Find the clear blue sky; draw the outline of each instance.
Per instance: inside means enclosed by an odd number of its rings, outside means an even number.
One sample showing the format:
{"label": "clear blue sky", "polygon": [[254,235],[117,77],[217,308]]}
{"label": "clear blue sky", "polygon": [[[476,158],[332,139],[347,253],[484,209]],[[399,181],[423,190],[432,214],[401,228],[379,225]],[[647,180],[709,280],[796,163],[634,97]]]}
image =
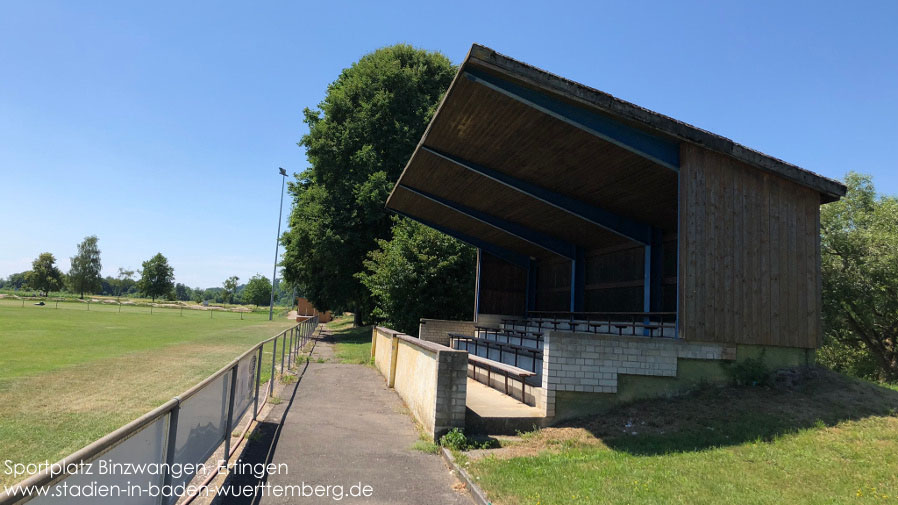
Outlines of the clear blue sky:
{"label": "clear blue sky", "polygon": [[27,269],[40,251],[54,252],[65,270],[78,242],[90,233],[99,235],[105,275],[122,266],[134,268],[158,251],[169,257],[179,282],[206,287],[218,285],[229,275],[271,274],[277,221],[278,165],[296,173],[306,166],[304,152],[294,144],[303,135],[302,108],[316,105],[341,70],[372,49],[399,42],[442,52],[457,64],[476,41],[508,55],[722,135],[827,176],[840,179],[848,169],[871,173],[880,192],[898,194],[898,2],[579,2],[268,2],[67,2],[29,1],[0,3],[0,200],[4,217],[0,226],[0,277]]}

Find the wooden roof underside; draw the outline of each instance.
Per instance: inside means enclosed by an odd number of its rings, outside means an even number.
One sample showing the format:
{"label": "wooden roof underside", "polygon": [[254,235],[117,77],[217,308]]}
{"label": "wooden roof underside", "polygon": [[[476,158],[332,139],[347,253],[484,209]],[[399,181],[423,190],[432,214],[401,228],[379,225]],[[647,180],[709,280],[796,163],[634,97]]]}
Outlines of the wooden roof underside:
{"label": "wooden roof underside", "polygon": [[[555,254],[499,227],[489,225],[440,201],[452,203],[530,229],[535,232],[588,250],[629,241],[624,237],[439,155],[435,151],[519,180],[626,219],[661,230],[665,235],[677,232],[677,171],[593,134],[579,127],[467,77],[469,71],[499,78],[577,107],[584,107],[582,97],[564,95],[535,83],[532,75],[554,77],[478,46],[473,46],[387,202],[387,207],[413,218],[537,259]],[[644,124],[626,117],[613,118],[627,128],[679,142],[675,136],[653,130]],[[607,115],[607,111],[592,111]]]}

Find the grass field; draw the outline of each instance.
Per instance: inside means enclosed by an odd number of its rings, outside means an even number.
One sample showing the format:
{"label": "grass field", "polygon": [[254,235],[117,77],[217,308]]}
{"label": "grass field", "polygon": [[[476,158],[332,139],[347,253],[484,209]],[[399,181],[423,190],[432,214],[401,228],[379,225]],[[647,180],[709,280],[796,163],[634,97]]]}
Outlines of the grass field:
{"label": "grass field", "polygon": [[353,327],[353,316],[338,316],[327,325],[332,331],[335,341],[335,353],[337,358],[344,364],[366,364],[370,361],[372,326]]}
{"label": "grass field", "polygon": [[[283,317],[269,323],[265,313],[236,314],[186,310],[156,309],[151,316],[148,312],[118,312],[107,307],[98,310],[56,309],[51,306],[39,307],[2,300],[0,306],[0,461],[33,462],[54,461],[87,444],[157,406],[206,377],[258,342],[295,324]],[[272,346],[268,343],[262,363],[270,363]],[[0,482],[9,483],[8,478],[0,471]],[[267,368],[262,367],[263,380],[267,379]]]}
{"label": "grass field", "polygon": [[636,504],[771,504],[898,503],[898,391],[822,372],[796,387],[750,388],[710,388],[685,397],[639,402],[613,410],[605,415],[525,434],[522,441],[501,448],[461,458],[495,504],[625,503]]}

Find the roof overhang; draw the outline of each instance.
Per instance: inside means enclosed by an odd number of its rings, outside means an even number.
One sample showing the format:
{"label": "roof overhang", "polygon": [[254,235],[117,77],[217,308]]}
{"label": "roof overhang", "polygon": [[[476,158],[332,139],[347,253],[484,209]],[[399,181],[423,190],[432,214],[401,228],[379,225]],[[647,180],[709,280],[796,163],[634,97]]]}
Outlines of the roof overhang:
{"label": "roof overhang", "polygon": [[679,147],[682,142],[695,143],[820,192],[822,202],[836,200],[846,192],[842,184],[752,150],[721,137],[517,61],[475,44],[463,63],[386,203],[388,208],[478,246],[490,243],[495,253],[506,253],[507,258],[540,257],[547,255],[572,256],[577,247],[591,249],[627,241],[647,244],[655,231],[675,233],[677,226]]}

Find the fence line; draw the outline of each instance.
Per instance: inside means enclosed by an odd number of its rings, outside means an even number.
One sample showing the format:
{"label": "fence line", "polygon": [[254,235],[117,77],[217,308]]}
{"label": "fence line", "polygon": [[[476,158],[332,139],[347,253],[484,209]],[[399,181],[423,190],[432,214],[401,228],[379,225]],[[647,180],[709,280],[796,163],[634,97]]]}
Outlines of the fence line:
{"label": "fence line", "polygon": [[[195,477],[175,470],[190,465],[202,465],[224,444],[224,464],[237,449],[231,447],[232,429],[251,407],[254,421],[272,393],[277,369],[276,357],[279,339],[282,354],[280,373],[285,371],[285,353],[287,367],[294,363],[296,355],[307,345],[318,325],[318,316],[313,316],[257,344],[205,379],[169,401],[15,485],[9,486],[11,493],[0,494],[0,505],[19,505],[27,502],[37,505],[59,503],[169,505],[180,499],[180,495],[165,496],[163,486],[183,486]],[[101,475],[94,480],[81,472],[85,464],[96,462],[103,456],[112,464],[158,464],[161,471],[124,475]],[[126,495],[104,496],[59,496],[60,491],[87,485],[102,485],[144,490],[159,489],[159,494],[141,492],[139,496]],[[271,373],[267,395],[260,402],[261,362],[264,344],[273,343]],[[46,495],[35,493],[36,488],[49,488]]]}

